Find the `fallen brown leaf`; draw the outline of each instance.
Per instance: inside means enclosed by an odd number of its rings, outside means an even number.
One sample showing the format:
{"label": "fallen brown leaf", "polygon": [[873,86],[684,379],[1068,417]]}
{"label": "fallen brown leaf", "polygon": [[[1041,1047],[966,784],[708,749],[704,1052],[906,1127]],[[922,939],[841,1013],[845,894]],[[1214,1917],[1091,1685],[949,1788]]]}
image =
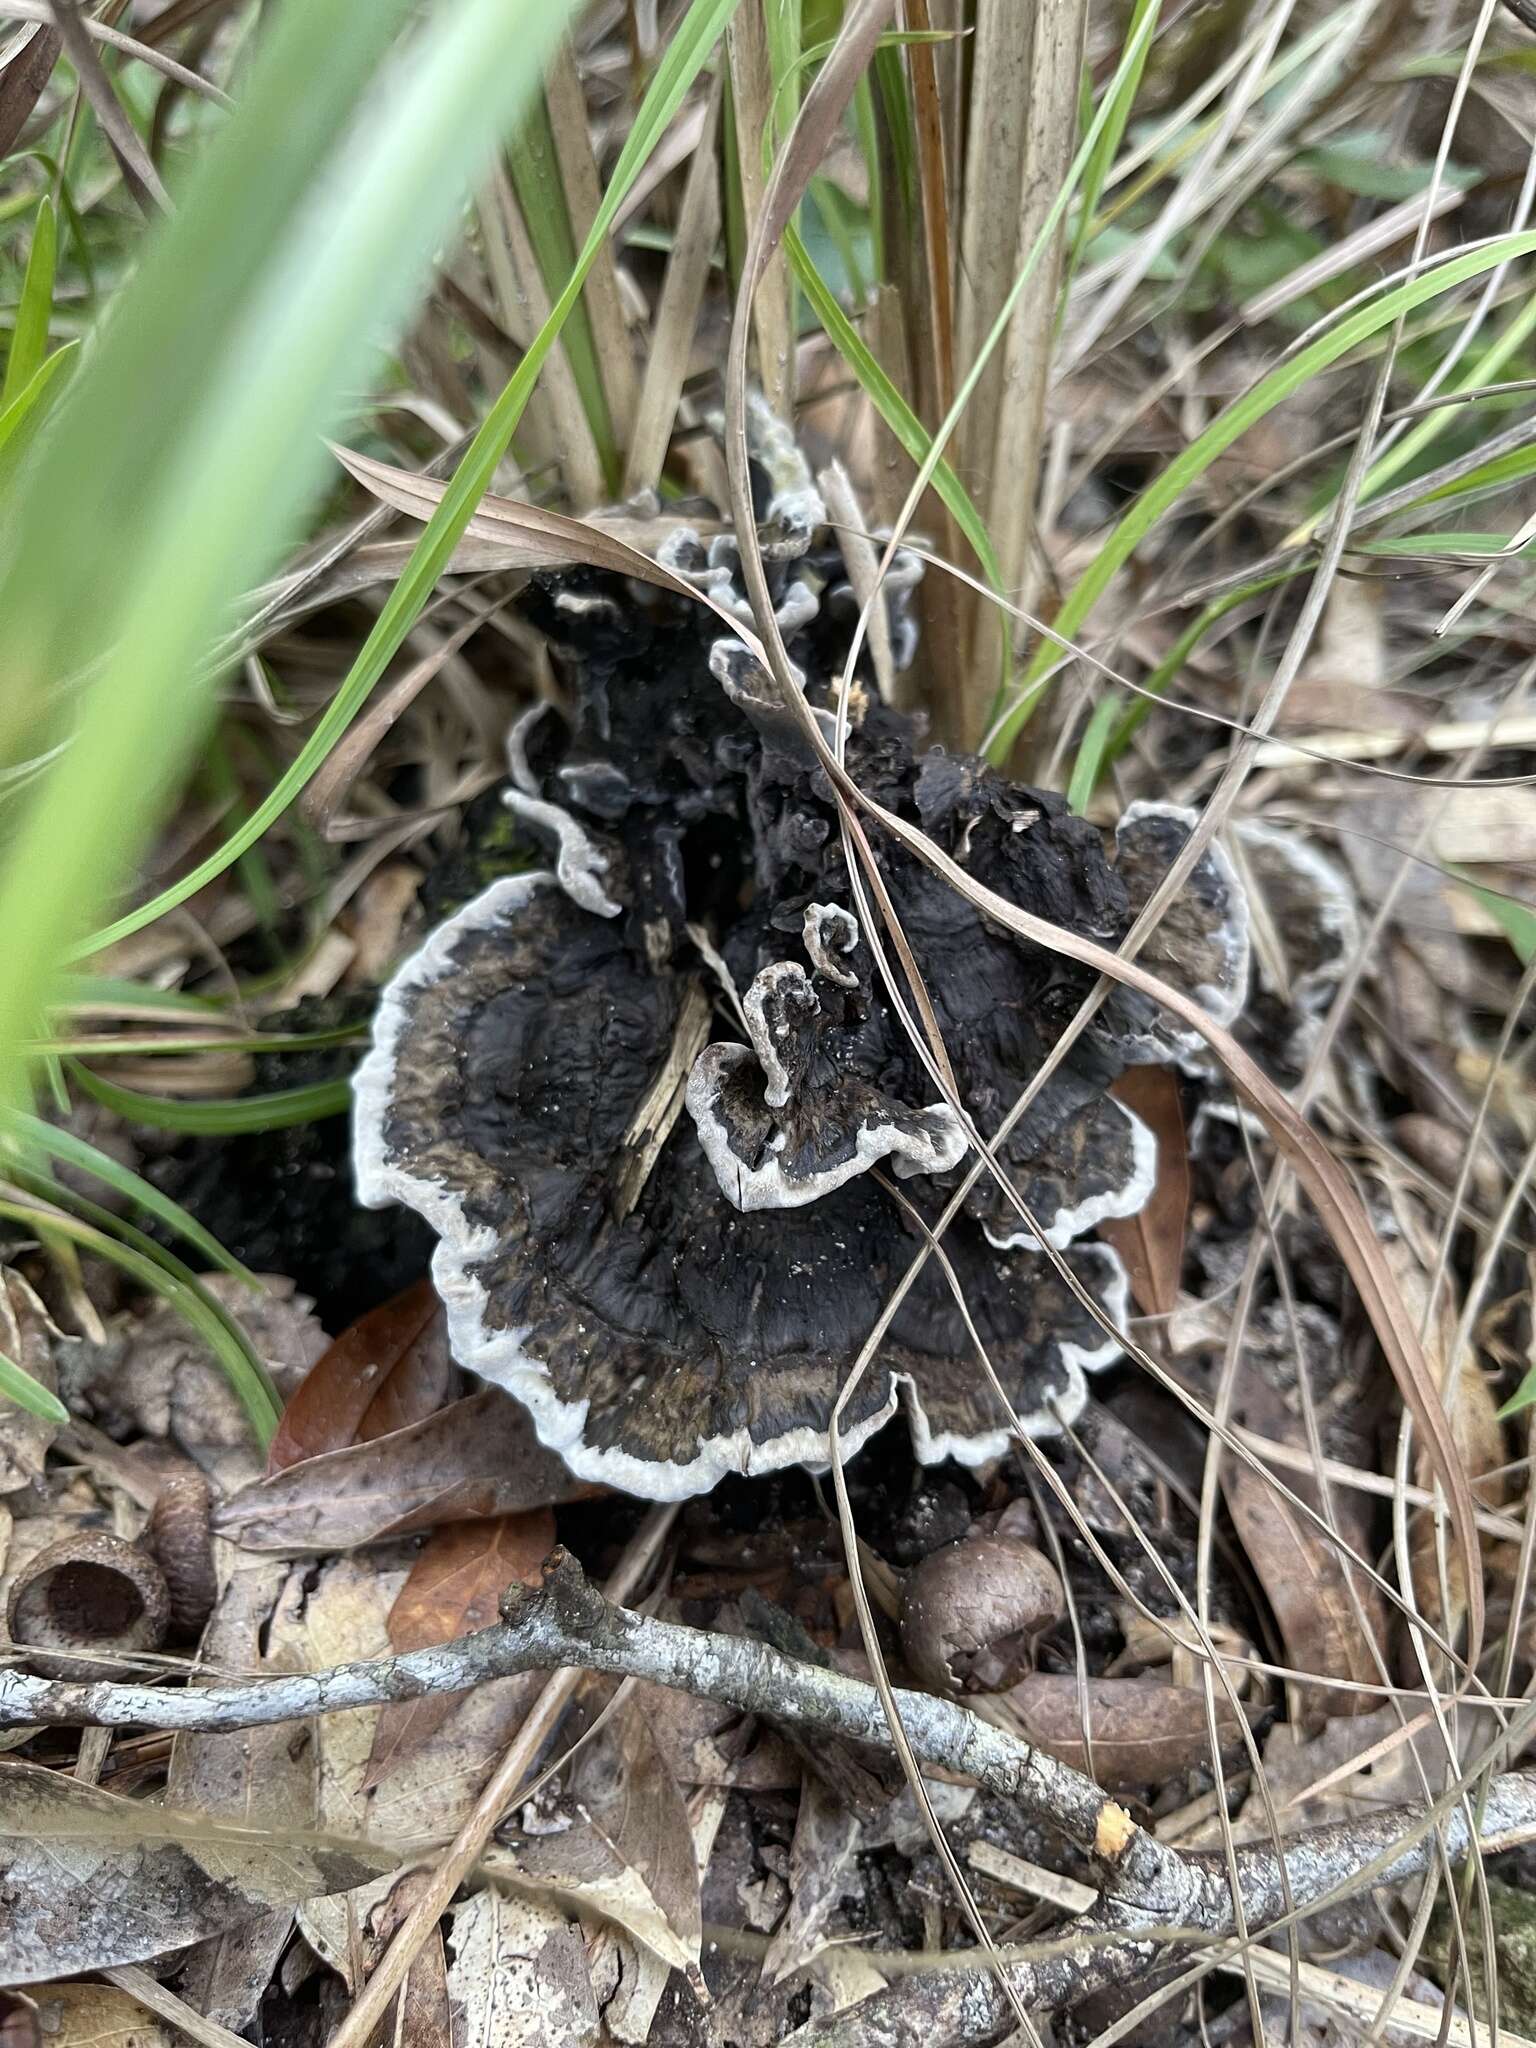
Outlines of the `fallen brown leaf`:
{"label": "fallen brown leaf", "polygon": [[[1082,1737],[1085,1716],[1092,1740],[1091,1765],[1097,1783],[1110,1792],[1164,1782],[1181,1771],[1211,1762],[1204,1692],[1144,1678],[1087,1680],[1081,1689],[1076,1675],[1034,1673],[1004,1696],[1027,1739],[1055,1758],[1085,1772],[1090,1768],[1089,1750]],[[1229,1702],[1219,1697],[1216,1706],[1218,1732],[1224,1751],[1240,1741],[1241,1725]]]}
{"label": "fallen brown leaf", "polygon": [[151,1957],[225,1931],[238,1918],[352,1886],[399,1861],[394,1852],[313,1835],[239,1827],[109,1794],[69,1776],[27,1763],[0,1762],[0,1893],[7,1905],[0,1927],[0,1980],[19,1986]]}
{"label": "fallen brown leaf", "polygon": [[764,1981],[774,1983],[807,1968],[830,1941],[829,1925],[846,1889],[854,1889],[849,1872],[864,1833],[858,1817],[815,1774],[807,1772],[803,1783],[790,1854],[789,1878],[790,1902],[782,1923],[776,1930],[763,1963]]}
{"label": "fallen brown leaf", "polygon": [[580,1930],[553,1905],[483,1890],[452,1909],[450,1943],[453,1959],[447,1974],[453,2040],[464,2048],[576,2048],[598,2038],[599,2016]]}
{"label": "fallen brown leaf", "polygon": [[1141,1211],[1132,1217],[1102,1220],[1098,1234],[1118,1253],[1127,1269],[1132,1297],[1146,1315],[1170,1315],[1177,1305],[1190,1191],[1189,1161],[1178,1076],[1169,1068],[1146,1066],[1127,1069],[1109,1091],[1153,1131],[1158,1147],[1157,1177],[1152,1191]]}
{"label": "fallen brown leaf", "polygon": [[40,2039],[49,2048],[172,2048],[175,2038],[167,2027],[128,1993],[111,1985],[77,1982],[40,1985],[35,1993]]}
{"label": "fallen brown leaf", "polygon": [[[1380,1597],[1359,1569],[1352,1567],[1355,1599],[1338,1548],[1260,1472],[1232,1458],[1223,1462],[1222,1487],[1240,1540],[1274,1612],[1288,1663],[1298,1671],[1374,1686],[1380,1679],[1384,1618]],[[1289,1316],[1278,1303],[1254,1317],[1238,1362],[1232,1417],[1258,1435],[1304,1450],[1309,1442],[1298,1395]],[[1332,1418],[1323,1443],[1326,1454],[1361,1463],[1370,1455],[1366,1432],[1353,1430],[1342,1418],[1360,1409],[1359,1391],[1347,1388],[1337,1325],[1322,1311],[1302,1305],[1296,1309],[1296,1330],[1305,1351],[1318,1413]],[[1338,1535],[1359,1558],[1372,1556],[1372,1510],[1367,1496],[1336,1486],[1331,1496]],[[1307,1687],[1302,1704],[1311,1717],[1368,1713],[1376,1703],[1372,1693]],[[1309,1474],[1291,1472],[1286,1484],[1306,1504],[1320,1510],[1322,1495]]]}
{"label": "fallen brown leaf", "polygon": [[632,1692],[616,1714],[576,1756],[569,1780],[570,1825],[559,1832],[523,1838],[489,1853],[484,1868],[514,1884],[585,1908],[618,1925],[665,1964],[684,1970],[696,1984],[702,1939],[700,1883],[687,1806],[654,1735],[642,1699]]}
{"label": "fallen brown leaf", "polygon": [[[258,1817],[267,1828],[308,1830],[315,1826],[315,1725],[309,1721],[227,1733],[180,1733],[174,1738],[166,1786],[167,1801],[178,1809],[238,1822]],[[191,1950],[182,1965],[181,1992],[199,2013],[236,2032],[254,2019],[293,1923],[287,1903],[240,1919]],[[273,1648],[263,1657],[261,1645],[290,1568],[279,1561],[245,1561],[227,1581],[201,1643],[201,1658],[218,1670],[269,1674],[296,1665]]]}
{"label": "fallen brown leaf", "polygon": [[[542,1563],[556,1543],[553,1511],[547,1506],[482,1522],[452,1524],[433,1532],[389,1613],[388,1631],[392,1649],[402,1652],[442,1643],[490,1625],[497,1617],[500,1595],[515,1581],[537,1587]],[[430,1695],[385,1708],[375,1733],[366,1783],[373,1786],[416,1753],[461,1702],[453,1695]]]}
{"label": "fallen brown leaf", "polygon": [[[1481,1368],[1475,1347],[1470,1343],[1462,1350],[1444,1406],[1459,1456],[1482,1505],[1500,1507],[1510,1498],[1507,1480],[1494,1477],[1506,1464],[1506,1446],[1491,1384]],[[1419,1611],[1454,1643],[1467,1616],[1465,1560],[1449,1545],[1442,1569],[1434,1519],[1421,1512],[1413,1521],[1409,1540],[1413,1585]],[[1432,1261],[1431,1240],[1426,1226],[1422,1242],[1413,1247],[1403,1239],[1386,1240],[1383,1245],[1415,1321],[1422,1326],[1429,1303],[1428,1264]],[[1448,1278],[1442,1282],[1425,1337],[1426,1354],[1443,1389],[1450,1379],[1459,1321],[1455,1287]],[[1427,1487],[1434,1477],[1422,1446],[1415,1456],[1415,1481]]]}
{"label": "fallen brown leaf", "polygon": [[591,1496],[598,1490],[575,1478],[559,1457],[538,1443],[528,1412],[508,1394],[490,1387],[401,1430],[299,1462],[245,1487],[222,1504],[215,1516],[215,1532],[247,1549],[290,1553],[344,1551],[451,1522],[483,1519]]}
{"label": "fallen brown leaf", "polygon": [[448,1347],[443,1310],[430,1280],[424,1279],[358,1319],[335,1339],[311,1368],[286,1405],[269,1451],[268,1470],[274,1474],[310,1457],[389,1434],[441,1409],[453,1387],[455,1370]]}

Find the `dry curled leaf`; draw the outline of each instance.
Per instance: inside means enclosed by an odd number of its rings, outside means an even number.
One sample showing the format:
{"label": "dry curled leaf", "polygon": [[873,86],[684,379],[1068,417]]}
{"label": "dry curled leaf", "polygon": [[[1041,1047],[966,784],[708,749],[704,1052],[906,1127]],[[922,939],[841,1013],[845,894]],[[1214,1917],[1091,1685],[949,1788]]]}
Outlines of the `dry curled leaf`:
{"label": "dry curled leaf", "polygon": [[1132,1217],[1100,1221],[1099,1234],[1123,1259],[1136,1306],[1146,1315],[1171,1315],[1178,1302],[1190,1189],[1188,1149],[1177,1073],[1165,1067],[1131,1067],[1114,1083],[1109,1092],[1141,1119],[1157,1139],[1157,1174],[1153,1189],[1142,1209]]}
{"label": "dry curled leaf", "polygon": [[[394,1603],[387,1623],[391,1647],[398,1653],[442,1643],[491,1625],[497,1618],[500,1595],[515,1580],[534,1587],[540,1583],[540,1565],[555,1544],[555,1520],[549,1507],[482,1522],[455,1524],[437,1530],[428,1541]],[[366,1782],[376,1784],[416,1754],[461,1702],[453,1695],[430,1695],[384,1709],[375,1734]]]}
{"label": "dry curled leaf", "polygon": [[[259,1811],[265,1826],[308,1830],[315,1825],[315,1729],[311,1721],[225,1733],[180,1733],[173,1740],[166,1799],[179,1809],[237,1821]],[[181,1977],[182,1993],[204,2016],[238,2033],[254,2018],[293,1923],[287,1904],[240,1920],[197,1946],[186,1957]],[[271,1646],[262,1654],[267,1625],[284,1586],[288,1567],[264,1558],[231,1573],[200,1645],[203,1660],[221,1672],[275,1673],[294,1664]]]}
{"label": "dry curled leaf", "polygon": [[575,2048],[598,2037],[599,2017],[580,1931],[560,1912],[541,1901],[484,1890],[453,1909],[450,1920],[448,1990],[453,2021],[452,2038],[459,2048]]}
{"label": "dry curled leaf", "polygon": [[804,1779],[791,1847],[789,1872],[790,1902],[782,1922],[775,1932],[763,1964],[764,1981],[772,1984],[808,1967],[828,1944],[830,1923],[848,1884],[850,1868],[861,1844],[862,1825],[856,1815],[811,1772]]}
{"label": "dry curled leaf", "polygon": [[[501,567],[535,570],[587,565],[649,582],[691,599],[699,594],[682,579],[653,560],[643,549],[659,545],[676,522],[624,518],[617,515],[581,520],[527,503],[486,494],[465,529],[466,537],[499,544],[506,550]],[[446,482],[401,469],[332,443],[332,452],[355,479],[386,505],[424,522],[431,518],[447,488]]]}
{"label": "dry curled leaf", "polygon": [[[1483,1506],[1500,1507],[1509,1499],[1508,1482],[1501,1475],[1506,1462],[1506,1449],[1495,1397],[1471,1344],[1463,1349],[1452,1373],[1459,1320],[1454,1289],[1448,1276],[1440,1285],[1424,1341],[1427,1354],[1442,1390],[1450,1383],[1451,1393],[1443,1396],[1446,1415],[1464,1469]],[[1443,1557],[1433,1517],[1423,1513],[1413,1519],[1410,1538],[1413,1586],[1418,1609],[1454,1643],[1466,1616],[1466,1581],[1463,1557],[1447,1545]],[[1401,1238],[1383,1243],[1411,1312],[1422,1327],[1429,1307],[1427,1265],[1433,1258],[1427,1241],[1416,1248]],[[1432,1485],[1434,1475],[1421,1447],[1415,1458],[1415,1480],[1422,1488]]]}
{"label": "dry curled leaf", "polygon": [[76,1982],[41,1985],[35,1993],[40,2048],[174,2048],[178,2037],[128,1992],[112,1985]]}
{"label": "dry curled leaf", "polygon": [[242,1827],[109,1794],[76,1779],[29,1763],[0,1762],[0,1937],[0,1979],[13,1986],[145,1959],[222,1932],[241,1917],[343,1889],[398,1863],[394,1852],[312,1834]]}
{"label": "dry curled leaf", "polygon": [[[1371,1687],[1381,1679],[1384,1620],[1380,1597],[1359,1565],[1348,1565],[1337,1544],[1286,1498],[1274,1481],[1242,1460],[1223,1461],[1222,1486],[1235,1527],[1272,1608],[1283,1639],[1286,1662],[1297,1671]],[[1238,1362],[1232,1416],[1252,1433],[1306,1451],[1309,1440],[1297,1386],[1294,1344],[1303,1346],[1315,1406],[1327,1419],[1324,1453],[1358,1463],[1369,1457],[1367,1436],[1344,1419],[1360,1409],[1360,1389],[1349,1390],[1337,1323],[1324,1312],[1304,1304],[1295,1310],[1295,1333],[1284,1308],[1277,1304],[1254,1317]],[[1367,1562],[1372,1556],[1372,1512],[1368,1496],[1334,1486],[1330,1501],[1339,1540]],[[1346,1715],[1368,1711],[1375,1702],[1370,1692],[1307,1687],[1300,1703],[1310,1715]],[[1323,1495],[1308,1473],[1284,1473],[1289,1491],[1320,1513]]]}
{"label": "dry curled leaf", "polygon": [[292,1553],[348,1550],[438,1525],[515,1513],[588,1496],[593,1489],[575,1479],[561,1459],[538,1443],[528,1412],[510,1396],[491,1387],[382,1437],[305,1459],[248,1486],[222,1504],[215,1518],[216,1532],[245,1549]]}
{"label": "dry curled leaf", "polygon": [[[70,1342],[53,1325],[42,1302],[24,1279],[10,1268],[0,1268],[0,1353],[50,1393],[57,1395],[59,1385],[54,1346]],[[57,1425],[8,1402],[0,1406],[0,1494],[16,1493],[42,1479],[48,1449],[57,1435]]]}
{"label": "dry curled leaf", "polygon": [[684,1970],[697,1983],[702,1934],[699,1876],[687,1807],[653,1734],[642,1700],[632,1692],[616,1714],[576,1756],[570,1779],[571,1825],[556,1833],[525,1837],[488,1857],[486,1867],[511,1882],[585,1908],[618,1925],[666,1965]]}
{"label": "dry curled leaf", "polygon": [[[59,1350],[60,1392],[67,1406],[122,1442],[136,1436],[173,1443],[220,1486],[238,1485],[260,1470],[249,1419],[222,1366],[175,1305],[157,1298],[151,1305],[110,1317],[103,1342],[84,1339]],[[225,1273],[206,1275],[201,1283],[241,1324],[285,1399],[326,1347],[326,1337],[309,1300],[284,1276],[261,1275],[257,1292]]]}
{"label": "dry curled leaf", "polygon": [[0,59],[0,157],[8,156],[48,83],[63,46],[58,30],[38,24],[21,26]]}
{"label": "dry curled leaf", "polygon": [[[1056,1759],[1092,1775],[1105,1790],[1116,1791],[1165,1782],[1182,1771],[1211,1763],[1204,1691],[1171,1685],[1149,1678],[1089,1679],[1081,1687],[1076,1675],[1036,1673],[1006,1696],[1025,1738]],[[1216,1711],[1218,1731],[1224,1753],[1241,1741],[1241,1725],[1229,1702],[1218,1696]],[[1085,1718],[1091,1738],[1091,1758],[1082,1733]],[[1259,1710],[1245,1709],[1251,1721]]]}
{"label": "dry curled leaf", "polygon": [[304,1459],[388,1434],[421,1420],[443,1406],[454,1384],[454,1366],[449,1352],[443,1310],[430,1281],[425,1279],[356,1320],[319,1357],[286,1405],[269,1450],[268,1470],[276,1473]]}

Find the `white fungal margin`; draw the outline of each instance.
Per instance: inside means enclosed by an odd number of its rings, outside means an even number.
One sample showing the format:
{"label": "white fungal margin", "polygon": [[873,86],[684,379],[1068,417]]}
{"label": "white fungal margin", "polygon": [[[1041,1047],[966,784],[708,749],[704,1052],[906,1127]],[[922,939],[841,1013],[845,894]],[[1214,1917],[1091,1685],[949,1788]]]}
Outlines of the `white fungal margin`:
{"label": "white fungal margin", "polygon": [[1040,1238],[1021,1223],[1006,1236],[997,1235],[989,1225],[985,1230],[988,1241],[998,1250],[1042,1251],[1046,1245],[1059,1251],[1104,1221],[1123,1218],[1138,1214],[1155,1188],[1157,1168],[1157,1141],[1151,1129],[1130,1110],[1110,1096],[1104,1099],[1129,1124],[1132,1152],[1131,1174],[1124,1184],[1059,1209]]}
{"label": "white fungal margin", "polygon": [[[1226,986],[1199,985],[1189,989],[1215,1023],[1224,1028],[1234,1023],[1246,1004],[1250,979],[1252,946],[1250,909],[1247,895],[1225,850],[1212,838],[1202,857],[1211,860],[1227,889],[1230,909],[1226,923],[1213,935],[1227,959]],[[1171,1059],[1184,1072],[1204,1077],[1211,1071],[1209,1049],[1202,1034],[1177,1023],[1170,1012],[1160,1009],[1156,1028],[1126,1041],[1127,1046],[1152,1063]],[[1201,815],[1193,808],[1141,798],[1127,807],[1116,828],[1117,846],[1124,826],[1146,816],[1166,816],[1192,832]]]}
{"label": "white fungal margin", "polygon": [[560,807],[519,789],[503,790],[503,802],[515,817],[555,840],[555,878],[562,890],[582,909],[605,918],[619,917],[624,906],[610,897],[603,886],[610,864],[581,825]]}
{"label": "white fungal margin", "polygon": [[782,1132],[770,1141],[762,1164],[754,1168],[738,1157],[720,1110],[720,1097],[729,1078],[742,1067],[759,1063],[749,1046],[726,1042],[708,1045],[693,1064],[684,1099],[697,1131],[700,1145],[725,1198],[741,1212],[796,1208],[817,1200],[888,1158],[899,1178],[950,1171],[964,1155],[968,1141],[962,1121],[946,1103],[925,1107],[926,1128],[915,1132],[903,1131],[894,1124],[863,1125],[857,1133],[854,1152],[846,1159],[804,1180],[789,1180],[779,1160]]}
{"label": "white fungal margin", "polygon": [[861,934],[857,918],[843,906],[811,902],[806,908],[803,921],[803,943],[816,971],[825,978],[844,988],[858,988],[859,975],[836,959],[838,954],[851,955],[857,950]]}
{"label": "white fungal margin", "polygon": [[[1095,1244],[1082,1247],[1076,1257],[1095,1259],[1104,1270],[1098,1296],[1116,1335],[1101,1331],[1101,1342],[1092,1349],[1058,1338],[1058,1347],[1066,1377],[1066,1387],[1056,1396],[1054,1405],[1016,1414],[1026,1436],[1037,1439],[1058,1435],[1063,1425],[1075,1422],[1088,1401],[1087,1375],[1104,1369],[1124,1353],[1121,1339],[1129,1320],[1129,1279],[1123,1263],[1109,1245]],[[921,1464],[934,1464],[949,1459],[971,1468],[1005,1456],[1017,1439],[1012,1424],[1004,1419],[995,1429],[971,1436],[933,1428],[912,1374],[898,1375],[903,1405],[917,1459]]]}
{"label": "white fungal margin", "polygon": [[[540,1442],[558,1454],[577,1477],[648,1499],[677,1500],[704,1493],[731,1474],[760,1475],[798,1464],[825,1467],[829,1458],[828,1431],[807,1425],[758,1443],[747,1426],[700,1442],[695,1458],[685,1461],[652,1460],[584,1442],[589,1401],[562,1402],[543,1363],[525,1349],[529,1329],[489,1329],[485,1289],[473,1269],[496,1249],[497,1232],[472,1225],[455,1190],[417,1175],[389,1154],[384,1129],[394,1101],[396,1073],[410,1019],[411,999],[452,975],[456,949],[466,934],[509,924],[541,888],[557,886],[554,874],[540,871],[500,879],[441,926],[400,968],[381,994],[370,1050],[354,1076],[354,1173],[359,1202],[371,1208],[400,1203],[420,1213],[440,1235],[432,1266],[433,1283],[445,1306],[451,1354],[467,1369],[513,1395],[528,1410]],[[841,1432],[845,1455],[855,1454],[895,1414],[899,1390],[894,1386],[878,1411]]]}

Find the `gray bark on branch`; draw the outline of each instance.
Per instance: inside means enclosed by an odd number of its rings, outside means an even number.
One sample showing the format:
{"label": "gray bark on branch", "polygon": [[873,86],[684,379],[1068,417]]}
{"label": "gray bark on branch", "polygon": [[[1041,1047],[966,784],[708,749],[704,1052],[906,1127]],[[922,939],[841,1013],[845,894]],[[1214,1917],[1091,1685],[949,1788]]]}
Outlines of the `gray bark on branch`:
{"label": "gray bark on branch", "polygon": [[[469,1689],[520,1672],[576,1667],[652,1682],[853,1741],[888,1747],[890,1736],[879,1694],[872,1685],[783,1655],[767,1645],[635,1615],[591,1588],[574,1559],[559,1550],[546,1562],[542,1586],[508,1588],[499,1624],[446,1645],[315,1673],[167,1691],[149,1685],[53,1682],[14,1670],[0,1671],[0,1726],[133,1726],[164,1730],[230,1730]],[[966,1775],[1016,1804],[1089,1855],[1100,1878],[1100,1901],[1074,1925],[1071,1950],[1012,1966],[1009,1977],[1024,2006],[1050,2010],[1134,1977],[1164,1957],[1175,1933],[1221,1938],[1236,1925],[1226,1870],[1220,1857],[1181,1853],[1149,1835],[1086,1776],[947,1700],[900,1689],[893,1695],[912,1751],[922,1763]],[[1246,1921],[1254,1929],[1283,1915],[1287,1883],[1292,1907],[1302,1908],[1353,1884],[1392,1885],[1426,1869],[1435,1845],[1421,1813],[1405,1807],[1370,1819],[1311,1829],[1286,1842],[1283,1868],[1273,1847],[1247,1846],[1236,1853]],[[940,2004],[965,1999],[965,2039],[981,2040],[1012,2008],[996,1977],[944,1975],[904,1981],[858,2007],[862,2043],[929,2048]],[[1478,1839],[1485,1850],[1536,1837],[1536,1773],[1495,1778],[1486,1797]],[[811,2025],[793,2038],[804,2048],[830,2048],[852,2039],[844,2013]],[[1458,1860],[1470,1847],[1465,1815],[1454,1808],[1442,1822],[1447,1849]]]}

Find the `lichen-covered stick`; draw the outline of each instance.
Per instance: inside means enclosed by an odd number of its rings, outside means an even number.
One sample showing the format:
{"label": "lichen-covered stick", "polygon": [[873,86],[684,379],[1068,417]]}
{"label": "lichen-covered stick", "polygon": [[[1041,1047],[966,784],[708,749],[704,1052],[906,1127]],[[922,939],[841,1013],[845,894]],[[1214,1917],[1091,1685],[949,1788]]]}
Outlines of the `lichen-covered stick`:
{"label": "lichen-covered stick", "polygon": [[[888,1742],[884,1713],[875,1688],[839,1673],[786,1657],[767,1645],[644,1617],[609,1602],[568,1553],[558,1549],[547,1562],[541,1587],[510,1586],[499,1624],[439,1647],[294,1676],[168,1691],[147,1685],[54,1682],[14,1671],[0,1672],[0,1726],[135,1726],[184,1731],[240,1728],[467,1689],[519,1672],[574,1667],[636,1677],[866,1743]],[[900,1691],[896,1697],[915,1752],[923,1762],[966,1774],[1044,1818],[1087,1853],[1112,1857],[1152,1895],[1164,1889],[1180,1860],[1141,1831],[1085,1777],[953,1703],[923,1693]]]}
{"label": "lichen-covered stick", "polygon": [[[499,1625],[439,1648],[303,1675],[170,1692],[144,1685],[57,1683],[13,1671],[0,1674],[0,1725],[135,1725],[166,1729],[230,1729],[469,1688],[519,1671],[576,1667],[636,1677],[866,1743],[887,1742],[885,1715],[872,1685],[786,1657],[763,1644],[637,1616],[590,1587],[573,1558],[558,1550],[548,1562],[541,1588],[510,1587]],[[1174,1929],[1228,1935],[1234,1919],[1226,1873],[1217,1859],[1181,1853],[1145,1832],[1088,1778],[946,1700],[902,1690],[895,1695],[912,1749],[922,1762],[969,1775],[1056,1830],[1092,1859],[1101,1877],[1102,1899],[1076,1926],[1073,1953],[1020,1966],[1012,1975],[1025,2002],[1044,2009],[1147,1969]],[[1397,1883],[1425,1868],[1434,1843],[1425,1815],[1407,1808],[1302,1833],[1285,1844],[1284,1871],[1272,1846],[1241,1849],[1238,1868],[1249,1925],[1271,1921],[1285,1910],[1286,1885],[1298,1910],[1343,1887]],[[1536,1837],[1536,1774],[1511,1773],[1492,1782],[1477,1838],[1485,1850]],[[1442,1824],[1452,1859],[1468,1853],[1464,1816],[1452,1810]],[[892,2042],[904,2038],[918,1992],[897,1986],[902,2017],[893,2012]],[[1001,1989],[973,1984],[968,1994],[1006,2009]],[[830,2047],[838,2035],[811,2030],[806,2040]]]}

